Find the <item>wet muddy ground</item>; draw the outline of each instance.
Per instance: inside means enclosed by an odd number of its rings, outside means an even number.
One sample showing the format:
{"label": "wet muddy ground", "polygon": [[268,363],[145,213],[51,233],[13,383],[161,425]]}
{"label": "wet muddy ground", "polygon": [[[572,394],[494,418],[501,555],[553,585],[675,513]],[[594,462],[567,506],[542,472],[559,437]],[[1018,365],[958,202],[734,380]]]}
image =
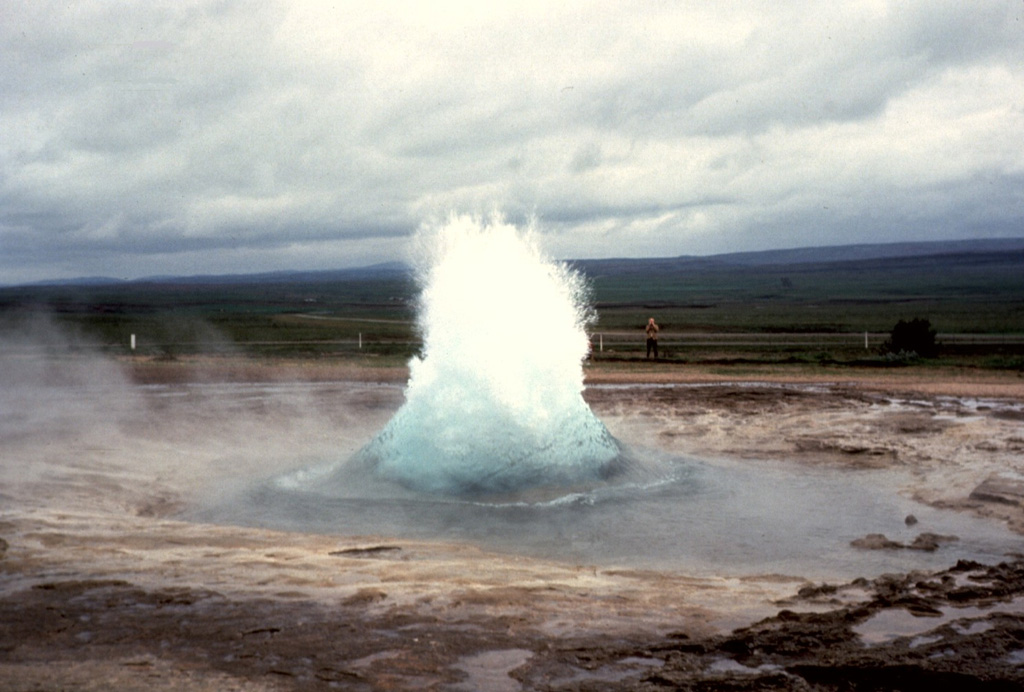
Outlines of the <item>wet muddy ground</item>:
{"label": "wet muddy ground", "polygon": [[[260,471],[260,455],[239,455],[230,471],[210,466],[240,444],[278,456],[300,435],[307,451],[337,443],[325,431],[352,429],[352,440],[385,422],[401,390],[327,383],[273,400],[214,402],[191,390],[150,390],[128,381],[115,395],[105,388],[77,403],[48,392],[27,394],[2,430],[4,454],[0,475],[0,690],[305,690],[328,689],[402,690],[917,689],[935,686],[1018,690],[1024,683],[1024,561],[1012,554],[996,566],[952,561],[945,570],[830,582],[776,574],[718,577],[562,563],[491,552],[466,545],[389,540],[385,537],[298,534],[182,522],[177,516],[200,488]],[[670,453],[715,455],[753,464],[776,458],[844,470],[899,465],[913,481],[901,491],[931,506],[1024,528],[1024,398],[1012,390],[891,388],[853,383],[690,383],[680,386],[610,382],[588,389],[587,399],[617,435],[646,440]],[[863,550],[911,550],[886,536],[864,536]]]}

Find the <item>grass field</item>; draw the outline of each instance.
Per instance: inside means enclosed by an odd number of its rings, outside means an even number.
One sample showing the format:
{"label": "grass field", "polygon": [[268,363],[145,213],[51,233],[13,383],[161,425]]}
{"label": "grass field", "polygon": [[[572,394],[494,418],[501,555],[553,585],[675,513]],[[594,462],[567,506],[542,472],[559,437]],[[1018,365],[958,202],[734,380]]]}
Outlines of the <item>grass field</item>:
{"label": "grass field", "polygon": [[[593,325],[593,362],[611,367],[635,366],[644,359],[643,326],[651,315],[661,325],[661,367],[682,363],[734,369],[766,366],[800,368],[964,367],[1024,372],[1024,254],[964,254],[849,262],[741,266],[655,260],[618,265],[613,262],[581,262],[580,269],[587,275],[598,320]],[[325,281],[131,283],[102,286],[43,286],[0,289],[0,328],[8,335],[44,316],[68,333],[81,335],[96,348],[117,354],[129,354],[131,334],[136,335],[135,355],[171,359],[194,355],[225,354],[258,357],[349,359],[391,365],[403,363],[421,346],[413,325],[416,289],[411,279],[388,277]],[[878,350],[898,319],[927,318],[938,333],[939,355],[926,361],[887,357]]]}

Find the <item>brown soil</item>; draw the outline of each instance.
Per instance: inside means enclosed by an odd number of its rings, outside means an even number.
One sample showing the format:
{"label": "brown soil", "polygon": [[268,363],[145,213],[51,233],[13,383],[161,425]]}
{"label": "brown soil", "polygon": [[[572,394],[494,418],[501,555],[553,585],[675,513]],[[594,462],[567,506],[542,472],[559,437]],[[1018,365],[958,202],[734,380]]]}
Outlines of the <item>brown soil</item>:
{"label": "brown soil", "polygon": [[[270,452],[287,445],[277,420],[289,419],[287,431],[315,439],[320,425],[341,428],[358,420],[374,425],[386,420],[401,391],[351,390],[342,381],[403,381],[403,370],[297,363],[212,362],[199,364],[132,363],[127,372],[134,381],[176,383],[196,378],[335,383],[308,400],[250,404],[241,423],[200,397],[149,401],[130,387],[120,408],[75,427],[84,411],[45,412],[61,424],[42,436],[27,424],[6,434],[0,480],[0,690],[425,690],[628,690],[697,689],[865,690],[943,688],[1020,689],[1024,680],[1024,561],[1011,558],[1000,566],[957,564],[934,574],[893,575],[839,585],[775,576],[695,578],[683,574],[604,569],[494,554],[462,545],[283,533],[181,522],[175,514],[194,490],[210,483],[210,461],[243,439]],[[925,503],[991,518],[1024,532],[1024,388],[1014,375],[936,379],[932,376],[799,378],[767,373],[743,381],[678,368],[641,374],[589,369],[587,399],[612,429],[676,453],[700,453],[749,460],[785,458],[838,469],[898,465],[913,471],[912,494]],[[900,549],[881,537],[866,537],[865,549]],[[342,394],[351,405],[343,412],[323,405]],[[601,387],[598,384],[691,384],[673,387]],[[261,460],[256,458],[231,473],[255,472]]]}

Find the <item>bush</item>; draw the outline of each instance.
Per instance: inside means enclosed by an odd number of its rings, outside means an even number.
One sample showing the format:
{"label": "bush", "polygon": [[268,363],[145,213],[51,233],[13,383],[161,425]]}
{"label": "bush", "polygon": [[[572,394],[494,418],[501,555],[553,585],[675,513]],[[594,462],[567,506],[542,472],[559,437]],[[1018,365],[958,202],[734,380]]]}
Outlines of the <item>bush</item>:
{"label": "bush", "polygon": [[891,331],[890,338],[881,346],[884,354],[915,354],[921,357],[929,358],[937,356],[936,330],[931,327],[929,320],[920,318],[915,318],[909,321],[900,320]]}

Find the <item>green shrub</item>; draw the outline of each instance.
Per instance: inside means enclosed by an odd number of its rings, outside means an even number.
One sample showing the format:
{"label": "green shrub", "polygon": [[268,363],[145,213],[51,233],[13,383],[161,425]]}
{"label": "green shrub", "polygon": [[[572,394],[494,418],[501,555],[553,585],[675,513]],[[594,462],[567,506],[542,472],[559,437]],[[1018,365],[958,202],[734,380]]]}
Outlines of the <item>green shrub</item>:
{"label": "green shrub", "polygon": [[928,358],[936,357],[938,350],[936,339],[936,330],[932,328],[929,320],[921,318],[915,318],[909,321],[899,320],[890,333],[890,337],[882,346],[883,353],[898,355],[905,358],[914,354],[921,357]]}

